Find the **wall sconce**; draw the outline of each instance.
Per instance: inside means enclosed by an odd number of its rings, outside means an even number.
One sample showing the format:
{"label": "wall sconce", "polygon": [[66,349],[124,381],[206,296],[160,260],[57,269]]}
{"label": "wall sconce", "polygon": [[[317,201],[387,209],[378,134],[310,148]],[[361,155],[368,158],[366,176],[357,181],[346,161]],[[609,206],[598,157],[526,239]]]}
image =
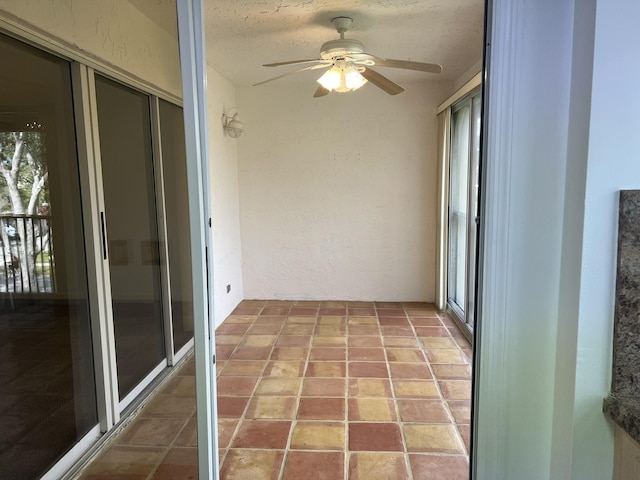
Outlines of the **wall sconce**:
{"label": "wall sconce", "polygon": [[222,119],[223,127],[228,136],[232,138],[239,138],[243,132],[244,128],[242,123],[239,118],[239,114],[237,112],[232,116],[229,115],[230,112],[236,108],[230,108],[227,112],[223,114]]}

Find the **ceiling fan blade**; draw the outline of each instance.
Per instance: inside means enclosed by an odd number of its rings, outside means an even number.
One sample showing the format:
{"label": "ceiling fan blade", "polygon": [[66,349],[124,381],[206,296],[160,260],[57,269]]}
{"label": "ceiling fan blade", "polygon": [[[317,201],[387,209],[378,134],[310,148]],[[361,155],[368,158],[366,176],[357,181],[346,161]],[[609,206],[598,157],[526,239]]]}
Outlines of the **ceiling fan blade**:
{"label": "ceiling fan blade", "polygon": [[442,69],[442,65],[419,62],[404,60],[386,59],[378,58],[374,58],[375,65],[378,66],[397,68],[412,70],[430,73],[441,73]]}
{"label": "ceiling fan blade", "polygon": [[383,90],[387,93],[391,95],[395,95],[403,92],[404,90],[401,86],[375,71],[370,68],[365,68],[361,73],[362,76],[375,85]]}
{"label": "ceiling fan blade", "polygon": [[281,78],[287,76],[305,71],[328,67],[328,65],[322,64],[318,65],[314,65],[306,67],[291,71],[275,77],[253,84],[253,86],[257,86],[276,80]]}
{"label": "ceiling fan blade", "polygon": [[321,59],[305,59],[303,60],[296,60],[266,64],[263,64],[263,66],[268,67],[275,67],[287,65],[303,64],[308,63],[322,63],[327,64],[332,62],[327,60]]}
{"label": "ceiling fan blade", "polygon": [[329,90],[325,88],[321,85],[319,85],[313,96],[315,98],[316,98],[328,95],[330,92]]}

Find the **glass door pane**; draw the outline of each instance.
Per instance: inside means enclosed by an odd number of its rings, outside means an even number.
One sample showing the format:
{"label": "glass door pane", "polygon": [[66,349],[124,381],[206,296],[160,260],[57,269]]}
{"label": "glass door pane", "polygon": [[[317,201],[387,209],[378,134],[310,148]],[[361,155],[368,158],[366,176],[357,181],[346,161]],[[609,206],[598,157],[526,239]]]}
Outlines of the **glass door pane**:
{"label": "glass door pane", "polygon": [[451,149],[449,171],[450,180],[449,191],[449,228],[448,273],[448,302],[460,317],[464,319],[466,286],[467,228],[468,188],[469,162],[470,106],[468,103],[452,112],[451,129]]}
{"label": "glass door pane", "polygon": [[469,165],[468,222],[467,227],[468,233],[467,250],[468,248],[467,270],[466,274],[467,282],[467,297],[466,316],[465,320],[468,325],[473,328],[475,317],[475,298],[476,282],[477,246],[479,194],[479,174],[480,152],[481,110],[481,95],[478,93],[471,98],[470,138],[471,142],[469,155],[470,155]]}
{"label": "glass door pane", "polygon": [[95,81],[106,222],[106,236],[108,240],[109,261],[119,395],[121,400],[137,386],[165,357],[161,293],[159,244],[155,200],[149,96],[97,75]]}
{"label": "glass door pane", "polygon": [[3,480],[38,478],[49,469],[98,422],[82,214],[71,88],[70,65],[64,61],[0,34],[0,54],[4,67],[0,71],[0,433],[0,476]]}
{"label": "glass door pane", "polygon": [[193,336],[193,308],[189,214],[183,112],[181,108],[160,99],[159,103],[162,158],[164,177],[165,211],[167,231],[168,254],[170,277],[171,303],[174,348],[177,353]]}
{"label": "glass door pane", "polygon": [[481,94],[478,92],[462,100],[452,108],[451,119],[451,144],[449,164],[449,234],[448,257],[448,306],[458,319],[471,330],[474,324],[475,304],[477,249],[477,226],[479,198],[479,177],[481,114]]}

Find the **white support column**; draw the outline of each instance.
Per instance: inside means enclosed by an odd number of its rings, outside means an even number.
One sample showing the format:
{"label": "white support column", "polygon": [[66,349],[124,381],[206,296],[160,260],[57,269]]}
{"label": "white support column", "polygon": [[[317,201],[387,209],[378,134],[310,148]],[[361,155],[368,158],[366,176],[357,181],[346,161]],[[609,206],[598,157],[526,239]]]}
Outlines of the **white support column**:
{"label": "white support column", "polygon": [[[474,435],[472,443],[473,480],[494,480],[567,478],[552,476],[554,419],[572,415],[570,406],[559,400],[573,398],[571,385],[563,385],[563,391],[556,397],[556,365],[575,364],[575,356],[557,343],[559,327],[563,325],[558,306],[564,295],[562,287],[563,245],[565,217],[568,130],[570,125],[571,67],[573,54],[574,0],[489,0],[488,5],[487,49],[488,53],[484,106],[484,163],[481,202],[481,264],[474,372]],[[571,457],[562,459],[571,470]],[[592,475],[581,479],[603,478]]]}
{"label": "white support column", "polygon": [[448,210],[449,176],[450,128],[451,112],[448,108],[438,113],[438,202],[437,239],[437,250],[436,264],[437,268],[436,289],[436,307],[442,310],[446,309],[447,295],[447,267],[448,235]]}
{"label": "white support column", "polygon": [[[510,120],[513,107],[513,70],[498,67],[512,64],[516,55],[515,46],[507,41],[493,44],[493,38],[501,34],[508,38],[514,28],[517,2],[496,6],[497,1],[488,0],[487,5],[487,36],[486,69],[489,73],[485,79],[483,101],[485,108],[483,119],[483,175],[480,202],[479,253],[477,316],[474,335],[473,416],[471,455],[471,480],[504,480],[506,433],[501,421],[505,413],[505,407],[508,367],[505,356],[507,313],[507,256],[502,254],[504,246],[508,244],[508,232],[501,221],[508,217],[509,204],[507,197],[510,178],[510,137],[499,138],[500,126]],[[500,96],[492,96],[494,82],[502,88]]]}
{"label": "white support column", "polygon": [[183,92],[186,149],[193,281],[195,355],[199,478],[203,480],[214,480],[219,478],[215,365],[214,360],[215,350],[213,292],[213,264],[211,247],[209,185],[202,180],[209,178],[208,171],[209,160],[207,139],[206,102],[206,62],[201,0],[178,0],[177,5]]}

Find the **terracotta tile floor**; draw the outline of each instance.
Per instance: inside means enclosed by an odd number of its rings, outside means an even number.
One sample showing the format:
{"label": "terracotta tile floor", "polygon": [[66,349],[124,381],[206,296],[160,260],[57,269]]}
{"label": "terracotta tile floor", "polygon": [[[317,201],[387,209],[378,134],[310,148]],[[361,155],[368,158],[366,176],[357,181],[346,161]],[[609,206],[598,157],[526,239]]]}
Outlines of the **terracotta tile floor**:
{"label": "terracotta tile floor", "polygon": [[[470,347],[452,322],[429,304],[404,303],[243,301],[217,330],[219,442],[222,480],[404,479],[467,480],[470,409]],[[189,360],[83,474],[85,479],[197,479],[197,464],[193,361]]]}

